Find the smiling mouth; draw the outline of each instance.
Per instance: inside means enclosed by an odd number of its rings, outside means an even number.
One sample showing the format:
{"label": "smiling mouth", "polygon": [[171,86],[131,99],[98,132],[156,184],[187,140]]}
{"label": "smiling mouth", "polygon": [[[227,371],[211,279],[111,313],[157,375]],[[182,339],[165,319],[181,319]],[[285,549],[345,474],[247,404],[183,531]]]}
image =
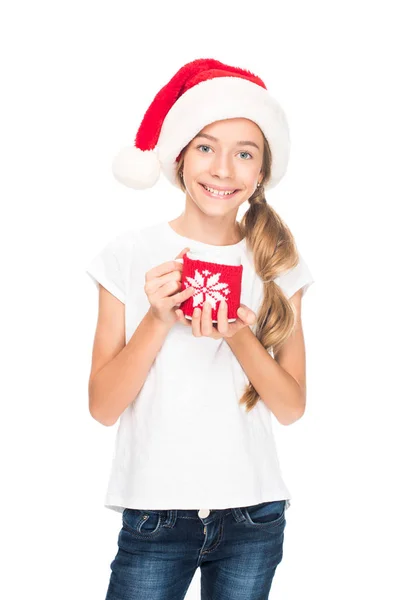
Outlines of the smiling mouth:
{"label": "smiling mouth", "polygon": [[211,197],[218,198],[229,198],[235,195],[239,190],[237,189],[233,191],[227,192],[225,192],[221,190],[216,190],[205,185],[200,183],[199,185],[201,186],[206,194]]}

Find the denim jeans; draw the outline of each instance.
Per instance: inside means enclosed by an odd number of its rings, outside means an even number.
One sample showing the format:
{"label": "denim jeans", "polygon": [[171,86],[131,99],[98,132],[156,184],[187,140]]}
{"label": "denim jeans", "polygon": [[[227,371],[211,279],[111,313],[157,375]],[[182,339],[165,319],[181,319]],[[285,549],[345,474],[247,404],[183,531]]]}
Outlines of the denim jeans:
{"label": "denim jeans", "polygon": [[183,600],[198,566],[200,571],[201,600],[267,600],[276,568],[282,559],[286,508],[286,499],[239,508],[211,510],[208,516],[200,518],[198,510],[148,510],[125,508],[122,514],[122,526],[118,538],[118,551],[110,565],[111,573],[106,600]]}

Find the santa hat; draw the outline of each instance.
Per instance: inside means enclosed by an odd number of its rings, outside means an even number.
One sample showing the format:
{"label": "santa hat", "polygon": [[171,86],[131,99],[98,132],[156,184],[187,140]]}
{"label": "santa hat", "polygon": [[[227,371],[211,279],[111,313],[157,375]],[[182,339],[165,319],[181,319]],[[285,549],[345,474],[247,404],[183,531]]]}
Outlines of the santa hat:
{"label": "santa hat", "polygon": [[129,187],[136,189],[143,189],[151,187],[157,182],[161,171],[172,184],[179,187],[176,177],[176,168],[181,150],[207,125],[215,121],[240,117],[252,120],[259,126],[267,139],[272,153],[271,177],[264,189],[269,189],[277,185],[285,173],[289,159],[290,141],[286,117],[280,105],[272,96],[261,79],[247,70],[227,65],[213,59],[198,59],[184,65],[157,94],[147,110],[138,129],[133,146],[124,147],[114,159],[112,169],[117,180]]}

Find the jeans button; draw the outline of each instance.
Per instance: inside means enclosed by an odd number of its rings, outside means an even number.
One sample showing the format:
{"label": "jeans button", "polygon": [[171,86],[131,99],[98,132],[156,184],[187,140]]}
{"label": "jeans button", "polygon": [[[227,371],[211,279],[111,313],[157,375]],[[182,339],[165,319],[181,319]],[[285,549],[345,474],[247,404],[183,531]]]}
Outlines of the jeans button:
{"label": "jeans button", "polygon": [[201,518],[205,518],[210,514],[210,510],[208,509],[200,509],[198,512],[199,517]]}

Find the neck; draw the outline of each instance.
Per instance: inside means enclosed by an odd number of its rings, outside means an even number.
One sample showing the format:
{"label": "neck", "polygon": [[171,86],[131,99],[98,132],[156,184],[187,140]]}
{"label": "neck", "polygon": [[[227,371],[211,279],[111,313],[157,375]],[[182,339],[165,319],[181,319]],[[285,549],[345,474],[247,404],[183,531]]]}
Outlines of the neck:
{"label": "neck", "polygon": [[242,238],[236,218],[234,222],[220,219],[220,220],[215,219],[205,220],[204,215],[201,220],[191,216],[190,220],[185,212],[177,218],[169,222],[170,226],[180,235],[193,239],[197,239],[207,244],[224,246],[225,245],[232,245],[240,242]]}

